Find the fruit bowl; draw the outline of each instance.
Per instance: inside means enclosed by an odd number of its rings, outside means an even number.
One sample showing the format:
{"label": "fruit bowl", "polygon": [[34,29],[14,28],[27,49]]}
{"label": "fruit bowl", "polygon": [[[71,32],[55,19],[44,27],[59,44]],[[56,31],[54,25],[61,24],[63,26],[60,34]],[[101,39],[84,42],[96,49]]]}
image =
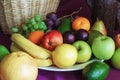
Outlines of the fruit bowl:
{"label": "fruit bowl", "polygon": [[[38,69],[40,69],[50,71],[72,71],[81,70],[88,64],[93,62],[94,61],[98,61],[98,59],[92,59],[88,61],[80,64],[76,64],[74,65],[70,68],[62,68],[64,69],[60,68],[59,68],[53,65],[54,66],[44,67],[38,67]],[[104,60],[99,60],[102,61]]]}

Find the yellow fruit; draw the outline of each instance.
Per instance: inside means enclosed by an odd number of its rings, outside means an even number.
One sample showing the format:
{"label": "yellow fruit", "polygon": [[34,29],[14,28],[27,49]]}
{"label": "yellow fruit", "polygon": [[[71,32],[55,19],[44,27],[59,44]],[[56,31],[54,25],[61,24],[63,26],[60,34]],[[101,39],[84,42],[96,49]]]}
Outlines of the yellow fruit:
{"label": "yellow fruit", "polygon": [[98,19],[97,20],[93,25],[91,29],[91,30],[95,30],[100,32],[104,35],[107,35],[107,30],[105,25],[103,21]]}
{"label": "yellow fruit", "polygon": [[77,50],[73,45],[67,44],[63,44],[61,45],[56,47],[52,54],[53,63],[58,67],[61,68],[69,68],[73,66],[76,62],[77,58]]}
{"label": "yellow fruit", "polygon": [[10,50],[11,52],[20,51],[25,51],[23,49],[18,46],[14,43],[12,42],[10,46]]}
{"label": "yellow fruit", "polygon": [[36,80],[38,72],[37,64],[35,63],[32,57],[24,52],[20,51],[16,51],[18,52],[13,52],[5,57],[1,62],[0,65],[0,80]]}
{"label": "yellow fruit", "polygon": [[34,58],[34,59],[38,66],[39,67],[51,66],[53,64],[51,59],[45,59],[45,60]]}
{"label": "yellow fruit", "polygon": [[[44,59],[33,58],[36,63],[37,63],[38,67],[45,66],[43,67],[47,66],[51,66],[52,64],[52,60],[50,58],[46,59],[42,60]],[[26,52],[24,50],[19,47],[14,43],[12,43],[10,47],[10,49],[12,52],[19,51],[23,51]],[[28,52],[28,54],[29,54],[29,53]]]}
{"label": "yellow fruit", "polygon": [[39,46],[35,44],[20,34],[16,33],[14,33],[13,35],[12,33],[11,39],[16,45],[22,49],[27,52],[32,56],[36,58],[43,59],[48,59],[46,58],[50,57],[50,55],[51,54],[47,53],[51,51],[46,50]]}

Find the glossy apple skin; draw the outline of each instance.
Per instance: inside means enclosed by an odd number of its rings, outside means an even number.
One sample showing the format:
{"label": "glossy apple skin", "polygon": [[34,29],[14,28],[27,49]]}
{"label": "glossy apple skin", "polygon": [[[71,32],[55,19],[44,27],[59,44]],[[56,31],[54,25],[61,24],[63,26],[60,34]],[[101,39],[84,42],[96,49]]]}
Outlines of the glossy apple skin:
{"label": "glossy apple skin", "polygon": [[118,47],[114,53],[113,57],[111,58],[111,62],[113,67],[120,70],[120,47]]}
{"label": "glossy apple skin", "polygon": [[106,36],[102,35],[104,36],[100,36],[96,38],[95,38],[92,44],[92,51],[95,57],[99,59],[105,60],[109,60],[112,56],[114,53],[115,49],[115,45],[114,41],[111,37],[107,36]]}
{"label": "glossy apple skin", "polygon": [[78,63],[82,63],[87,61],[91,58],[92,52],[92,51],[88,43],[84,41],[80,40],[76,41],[73,43],[73,46],[75,46],[78,52],[77,64]]}
{"label": "glossy apple skin", "polygon": [[75,34],[76,40],[80,40],[87,41],[88,39],[89,34],[87,30],[81,29],[75,32]]}
{"label": "glossy apple skin", "polygon": [[68,31],[64,33],[63,36],[63,42],[65,43],[72,44],[75,40],[75,36],[73,32],[72,31]]}
{"label": "glossy apple skin", "polygon": [[118,35],[115,35],[114,39],[116,47],[116,48],[119,47],[120,47],[120,34],[116,34]]}
{"label": "glossy apple skin", "polygon": [[73,66],[76,62],[77,58],[77,50],[73,45],[64,43],[61,45],[56,47],[52,54],[53,63],[58,67],[61,68],[69,68]]}
{"label": "glossy apple skin", "polygon": [[61,33],[56,30],[51,30],[51,31],[46,33],[43,37],[42,41],[41,46],[47,49],[52,51],[59,45],[63,44],[63,38]]}

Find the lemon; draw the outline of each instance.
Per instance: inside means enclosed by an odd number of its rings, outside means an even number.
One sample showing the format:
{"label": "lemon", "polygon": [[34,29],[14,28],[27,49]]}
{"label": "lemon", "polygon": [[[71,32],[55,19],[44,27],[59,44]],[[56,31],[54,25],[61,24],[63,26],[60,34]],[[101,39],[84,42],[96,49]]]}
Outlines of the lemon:
{"label": "lemon", "polygon": [[82,72],[83,76],[85,79],[86,80],[105,80],[108,75],[109,71],[110,71],[110,67],[108,66],[109,65],[104,62],[99,61],[95,61],[89,64],[84,68]]}

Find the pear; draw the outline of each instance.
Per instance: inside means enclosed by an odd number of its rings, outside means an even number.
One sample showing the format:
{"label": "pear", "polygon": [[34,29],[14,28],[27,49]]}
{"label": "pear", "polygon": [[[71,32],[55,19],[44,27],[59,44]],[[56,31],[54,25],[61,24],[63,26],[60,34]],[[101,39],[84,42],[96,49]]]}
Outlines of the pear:
{"label": "pear", "polygon": [[97,20],[93,25],[91,29],[92,30],[96,30],[102,33],[103,35],[107,35],[107,30],[103,21],[98,19],[97,17]]}

